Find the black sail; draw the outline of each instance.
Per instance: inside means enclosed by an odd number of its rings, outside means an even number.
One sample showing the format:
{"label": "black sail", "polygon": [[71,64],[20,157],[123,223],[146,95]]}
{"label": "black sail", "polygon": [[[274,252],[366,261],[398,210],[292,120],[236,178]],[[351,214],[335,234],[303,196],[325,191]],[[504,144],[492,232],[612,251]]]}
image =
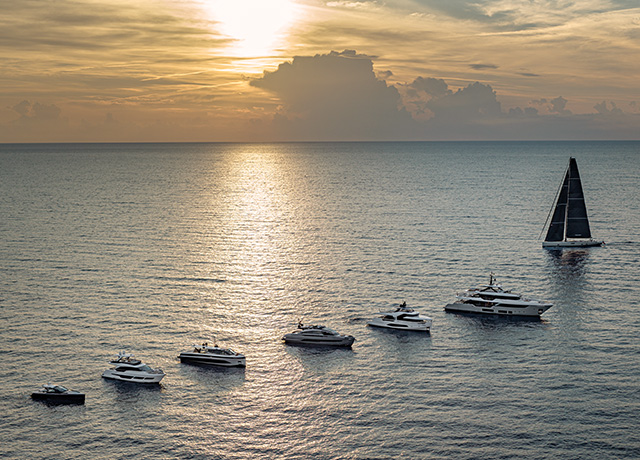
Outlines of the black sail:
{"label": "black sail", "polygon": [[567,213],[567,207],[569,191],[570,173],[570,169],[568,169],[565,176],[562,186],[558,195],[554,212],[548,230],[545,241],[561,241],[564,239],[565,227],[565,220]]}
{"label": "black sail", "polygon": [[568,188],[568,204],[566,230],[566,238],[591,238],[591,234],[587,214],[583,191],[576,161],[574,158],[570,158],[568,174],[569,181]]}

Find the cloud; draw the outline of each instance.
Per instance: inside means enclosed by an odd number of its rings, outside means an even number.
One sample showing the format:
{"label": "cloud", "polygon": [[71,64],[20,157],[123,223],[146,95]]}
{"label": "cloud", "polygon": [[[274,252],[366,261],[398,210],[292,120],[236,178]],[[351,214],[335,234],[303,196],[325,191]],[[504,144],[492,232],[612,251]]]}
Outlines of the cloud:
{"label": "cloud", "polygon": [[496,93],[490,86],[476,82],[453,93],[445,94],[444,96],[430,100],[427,104],[427,108],[432,111],[436,119],[450,120],[458,123],[462,121],[466,121],[486,117],[496,117],[501,115],[501,106],[496,97]]}
{"label": "cloud", "polygon": [[551,107],[551,112],[566,115],[570,115],[572,112],[566,109],[567,100],[561,96],[555,98],[550,101]]}
{"label": "cloud", "polygon": [[24,100],[10,108],[19,114],[20,114],[23,119],[38,120],[51,120],[58,119],[62,110],[54,104],[42,104],[38,102],[31,104],[28,100]]}
{"label": "cloud", "polygon": [[498,66],[491,64],[471,64],[468,66],[475,70],[495,69],[499,68],[498,67]]}
{"label": "cloud", "polygon": [[29,112],[31,108],[31,104],[28,100],[24,100],[10,108],[19,114],[23,116],[28,116]]}
{"label": "cloud", "polygon": [[425,121],[433,117],[433,113],[429,110],[427,105],[430,100],[444,96],[452,93],[447,84],[444,80],[430,77],[417,77],[410,85],[401,85],[400,87],[405,107],[412,115],[417,120]]}
{"label": "cloud", "polygon": [[[127,83],[138,104],[108,101],[97,97],[89,103],[59,101],[50,97],[36,102],[16,95],[15,100],[1,104],[5,111],[0,128],[0,142],[131,141],[249,141],[420,140],[551,140],[574,139],[637,139],[640,131],[640,116],[637,102],[606,100],[591,106],[595,112],[577,114],[572,112],[570,99],[561,96],[531,100],[526,107],[502,107],[517,100],[509,97],[503,103],[498,93],[490,84],[475,82],[451,89],[450,84],[460,84],[457,79],[449,83],[441,78],[417,76],[409,83],[389,83],[384,79],[392,76],[391,70],[375,71],[373,56],[347,50],[311,56],[298,56],[257,78],[248,79],[253,96],[269,103],[251,105],[251,109],[237,110],[215,98],[215,89],[200,94],[200,111],[176,106],[158,104],[136,89],[135,80],[122,77],[117,84]],[[151,79],[150,85],[177,85],[186,89],[188,80],[177,77]],[[171,97],[178,102],[179,94]]]}
{"label": "cloud", "polygon": [[67,119],[62,116],[62,109],[55,104],[42,103],[37,101],[32,103],[30,100],[24,100],[11,106],[6,107],[9,111],[19,115],[18,117],[1,124],[0,125],[0,142],[56,142],[74,140],[68,138],[69,131],[69,124]]}
{"label": "cloud", "polygon": [[561,96],[551,99],[543,98],[531,101],[531,104],[540,106],[544,108],[549,114],[572,115],[572,111],[567,109],[566,107],[568,100]]}
{"label": "cloud", "polygon": [[451,93],[446,82],[442,79],[438,79],[429,77],[425,78],[421,77],[417,77],[409,86],[409,87],[418,91],[423,91],[429,95],[435,97],[440,97]]}
{"label": "cloud", "polygon": [[359,54],[352,50],[310,56],[297,56],[292,61],[280,64],[275,72],[265,72],[262,77],[251,81],[250,85],[274,93],[284,105],[274,121],[274,126],[279,129],[279,135],[317,139],[327,138],[337,140],[377,139],[402,138],[413,128],[414,122],[408,113],[402,108],[400,95],[396,88],[377,78],[373,70],[373,63],[370,56]]}
{"label": "cloud", "polygon": [[601,103],[595,105],[594,107],[599,114],[604,115],[622,115],[623,111],[619,108],[616,105],[614,101],[610,103],[612,107],[611,109],[608,109],[607,103],[606,101],[602,101]]}
{"label": "cloud", "polygon": [[509,31],[528,31],[548,27],[562,26],[577,18],[583,18],[593,14],[614,11],[622,11],[636,7],[638,3],[633,0],[613,0],[605,4],[597,0],[585,0],[578,2],[566,0],[521,1],[517,2],[510,0],[412,0],[416,5],[431,12],[436,12],[444,16],[491,26],[496,30]]}
{"label": "cloud", "polygon": [[[504,111],[497,93],[491,86],[476,82],[452,92],[444,80],[420,76],[409,85],[404,93],[407,106],[416,119],[420,119],[420,138],[436,140],[552,140],[581,139],[637,139],[637,133],[640,129],[640,115],[625,113],[613,102],[603,102],[595,106],[597,113],[575,115],[567,107],[569,102],[565,97],[545,98],[531,101],[531,107],[512,107]],[[426,100],[420,96],[429,92],[430,99]],[[544,113],[539,112],[535,105],[544,108]],[[429,111],[430,117],[422,116]]]}
{"label": "cloud", "polygon": [[335,8],[359,9],[368,9],[376,6],[375,3],[368,2],[346,1],[331,1],[326,4],[328,7]]}
{"label": "cloud", "polygon": [[256,130],[274,135],[271,140],[392,140],[396,139],[453,140],[505,140],[630,138],[633,126],[638,124],[640,117],[622,116],[615,120],[610,116],[605,121],[601,115],[618,113],[617,106],[605,103],[597,105],[600,113],[575,115],[568,109],[569,100],[561,96],[540,99],[525,107],[514,107],[504,110],[497,93],[492,86],[478,82],[471,83],[454,91],[444,79],[425,76],[419,76],[410,83],[391,86],[375,76],[372,57],[350,50],[312,56],[298,56],[290,62],[281,63],[275,72],[265,72],[262,77],[252,81],[251,85],[272,93],[282,105],[272,119],[256,123]]}
{"label": "cloud", "polygon": [[519,107],[511,107],[508,112],[509,117],[517,118],[530,117],[535,117],[539,114],[537,109],[533,107],[525,107],[524,109]]}

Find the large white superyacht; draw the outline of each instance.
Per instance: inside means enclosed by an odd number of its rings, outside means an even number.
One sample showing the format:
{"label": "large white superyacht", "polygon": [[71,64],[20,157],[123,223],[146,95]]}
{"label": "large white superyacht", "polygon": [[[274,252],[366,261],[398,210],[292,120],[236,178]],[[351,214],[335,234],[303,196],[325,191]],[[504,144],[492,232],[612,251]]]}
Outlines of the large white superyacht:
{"label": "large white superyacht", "polygon": [[497,283],[493,273],[491,273],[489,283],[484,285],[468,289],[463,292],[458,294],[456,301],[445,306],[445,311],[468,313],[474,313],[496,315],[534,317],[539,317],[554,304],[533,299],[524,298],[521,294],[503,290],[501,285]]}

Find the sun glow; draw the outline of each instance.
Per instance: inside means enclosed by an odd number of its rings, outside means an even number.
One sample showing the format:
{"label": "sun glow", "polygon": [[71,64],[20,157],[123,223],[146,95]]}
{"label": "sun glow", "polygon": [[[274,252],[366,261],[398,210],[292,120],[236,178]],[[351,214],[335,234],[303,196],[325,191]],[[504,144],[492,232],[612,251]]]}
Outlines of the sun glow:
{"label": "sun glow", "polygon": [[208,14],[218,25],[219,31],[233,40],[231,52],[242,57],[254,57],[272,53],[274,49],[284,42],[289,28],[296,18],[297,6],[290,0],[210,0],[205,3]]}

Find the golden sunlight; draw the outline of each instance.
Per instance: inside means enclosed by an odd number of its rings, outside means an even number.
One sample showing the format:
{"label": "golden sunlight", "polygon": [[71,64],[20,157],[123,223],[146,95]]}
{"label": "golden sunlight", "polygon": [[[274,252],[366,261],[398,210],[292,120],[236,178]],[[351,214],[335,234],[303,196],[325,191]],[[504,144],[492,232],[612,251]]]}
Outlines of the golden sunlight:
{"label": "golden sunlight", "polygon": [[288,29],[293,23],[296,18],[297,7],[293,1],[289,0],[210,0],[205,3],[206,10],[211,19],[217,22],[221,32],[234,40],[231,52],[239,57],[256,57],[270,53],[285,40]]}

